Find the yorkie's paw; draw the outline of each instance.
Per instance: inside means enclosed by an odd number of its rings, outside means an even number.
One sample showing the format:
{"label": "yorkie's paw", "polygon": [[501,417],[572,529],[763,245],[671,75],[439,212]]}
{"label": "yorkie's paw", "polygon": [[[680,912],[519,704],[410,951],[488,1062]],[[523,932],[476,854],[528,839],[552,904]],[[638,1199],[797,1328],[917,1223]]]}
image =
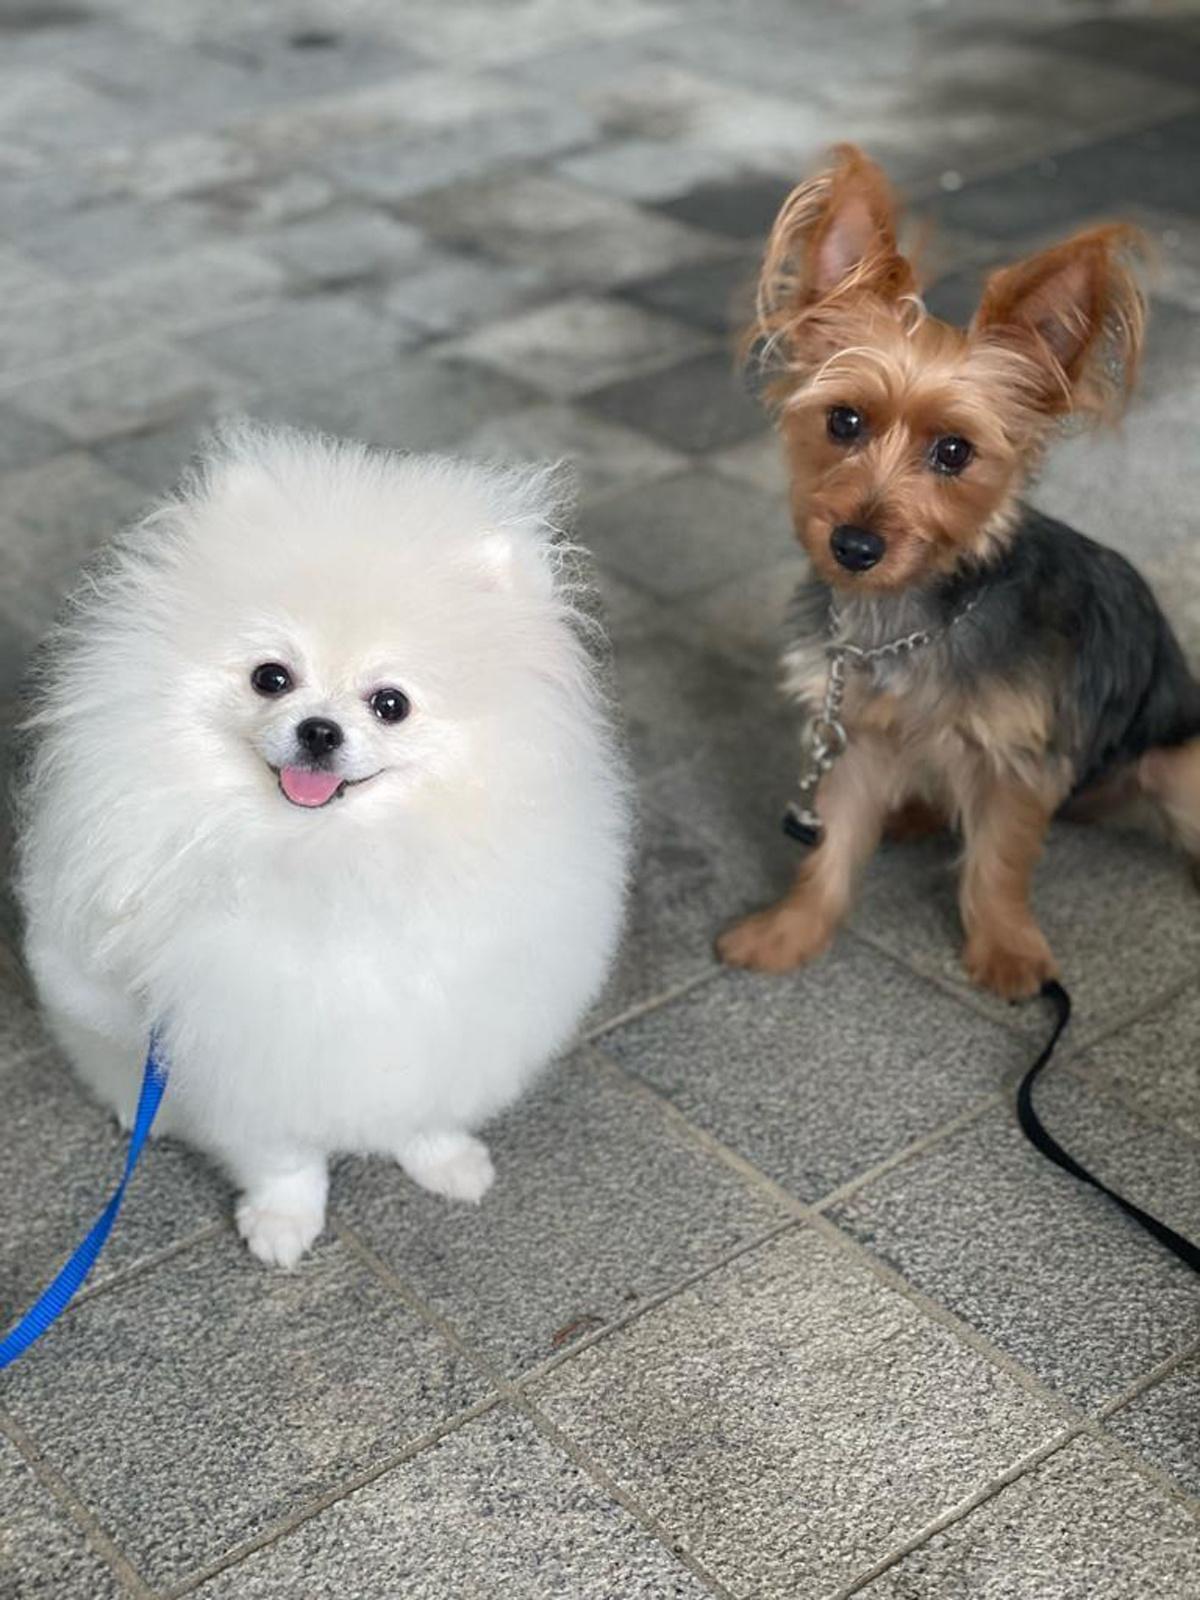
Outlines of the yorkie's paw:
{"label": "yorkie's paw", "polygon": [[1006,944],[978,939],[969,943],[963,956],[968,974],[974,983],[1010,1001],[1030,998],[1039,992],[1044,982],[1058,975],[1058,967],[1044,938],[1036,932],[1017,944]]}
{"label": "yorkie's paw", "polygon": [[830,943],[832,933],[822,922],[800,909],[784,906],[775,906],[746,917],[726,930],[717,940],[716,948],[719,959],[727,965],[765,972],[782,973],[795,969],[823,953]]}

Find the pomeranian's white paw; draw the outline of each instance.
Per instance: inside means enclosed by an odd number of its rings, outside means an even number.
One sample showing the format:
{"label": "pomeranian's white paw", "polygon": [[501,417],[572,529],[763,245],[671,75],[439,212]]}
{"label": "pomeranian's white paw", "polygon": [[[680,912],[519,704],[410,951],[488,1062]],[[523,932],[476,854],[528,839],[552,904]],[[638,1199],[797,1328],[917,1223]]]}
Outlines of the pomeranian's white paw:
{"label": "pomeranian's white paw", "polygon": [[397,1160],[407,1175],[423,1188],[448,1198],[478,1203],[494,1182],[495,1171],[488,1149],[482,1141],[464,1132],[456,1131],[420,1135],[407,1142],[397,1151]]}
{"label": "pomeranian's white paw", "polygon": [[324,1227],[327,1178],[324,1168],[315,1168],[265,1180],[247,1189],[240,1199],[236,1209],[237,1228],[252,1254],[265,1264],[289,1269],[294,1267],[317,1239]]}

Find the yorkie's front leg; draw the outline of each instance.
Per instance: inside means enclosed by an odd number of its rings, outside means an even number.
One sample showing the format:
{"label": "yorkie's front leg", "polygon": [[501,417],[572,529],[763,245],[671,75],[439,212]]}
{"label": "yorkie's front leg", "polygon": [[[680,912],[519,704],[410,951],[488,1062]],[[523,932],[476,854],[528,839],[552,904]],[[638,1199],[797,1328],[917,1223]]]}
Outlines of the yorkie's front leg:
{"label": "yorkie's front leg", "polygon": [[824,839],[801,863],[792,888],[781,901],[732,925],[717,940],[717,954],[728,965],[772,972],[790,971],[821,954],[828,947],[850,907],[857,875],[878,844],[885,816],[896,799],[896,757],[885,740],[865,734],[853,736],[847,749],[821,783],[816,804],[824,825]]}
{"label": "yorkie's front leg", "polygon": [[966,935],[964,961],[971,980],[1011,1000],[1033,996],[1046,980],[1057,975],[1057,965],[1029,904],[1031,880],[1055,806],[1053,800],[1015,782],[994,779],[978,788],[963,812],[965,855],[960,891],[960,907]]}

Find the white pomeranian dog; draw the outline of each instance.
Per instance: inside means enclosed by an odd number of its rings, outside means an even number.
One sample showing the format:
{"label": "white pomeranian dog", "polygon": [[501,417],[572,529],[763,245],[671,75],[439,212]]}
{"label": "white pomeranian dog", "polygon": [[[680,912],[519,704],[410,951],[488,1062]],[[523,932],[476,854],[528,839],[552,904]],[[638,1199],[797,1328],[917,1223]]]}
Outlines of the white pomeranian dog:
{"label": "white pomeranian dog", "polygon": [[487,1147],[471,1132],[512,1101],[570,1037],[604,979],[620,933],[630,837],[627,778],[576,612],[565,549],[555,537],[561,499],[552,474],[385,453],[295,433],[247,429],[226,434],[180,493],[113,544],[49,644],[31,724],[37,734],[23,791],[18,883],[27,921],[27,958],[54,1032],[82,1079],[129,1124],[152,1026],[170,1074],[158,1126],[214,1157],[238,1185],[237,1227],[262,1261],[291,1267],[323,1230],[331,1153],[383,1153],[433,1193],[478,1202],[494,1179]]}

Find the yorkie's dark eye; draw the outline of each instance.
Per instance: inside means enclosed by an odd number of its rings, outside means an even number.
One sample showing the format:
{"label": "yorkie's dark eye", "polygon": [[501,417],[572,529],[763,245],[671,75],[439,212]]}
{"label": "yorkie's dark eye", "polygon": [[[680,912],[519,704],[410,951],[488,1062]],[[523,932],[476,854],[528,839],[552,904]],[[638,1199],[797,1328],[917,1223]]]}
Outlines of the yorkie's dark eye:
{"label": "yorkie's dark eye", "polygon": [[284,694],[294,687],[294,681],[291,673],[287,667],[277,662],[266,662],[255,667],[250,676],[251,685],[258,694],[269,697]]}
{"label": "yorkie's dark eye", "polygon": [[376,717],[384,723],[394,723],[402,721],[409,715],[411,704],[407,696],[399,689],[392,687],[385,687],[376,691],[370,696],[368,704]]}
{"label": "yorkie's dark eye", "polygon": [[953,476],[961,473],[973,457],[973,447],[969,441],[959,436],[949,435],[938,438],[934,443],[931,453],[931,461],[934,469],[944,474]]}
{"label": "yorkie's dark eye", "polygon": [[827,430],[829,437],[838,442],[851,442],[859,437],[864,427],[864,418],[855,408],[848,406],[834,406],[827,412]]}

